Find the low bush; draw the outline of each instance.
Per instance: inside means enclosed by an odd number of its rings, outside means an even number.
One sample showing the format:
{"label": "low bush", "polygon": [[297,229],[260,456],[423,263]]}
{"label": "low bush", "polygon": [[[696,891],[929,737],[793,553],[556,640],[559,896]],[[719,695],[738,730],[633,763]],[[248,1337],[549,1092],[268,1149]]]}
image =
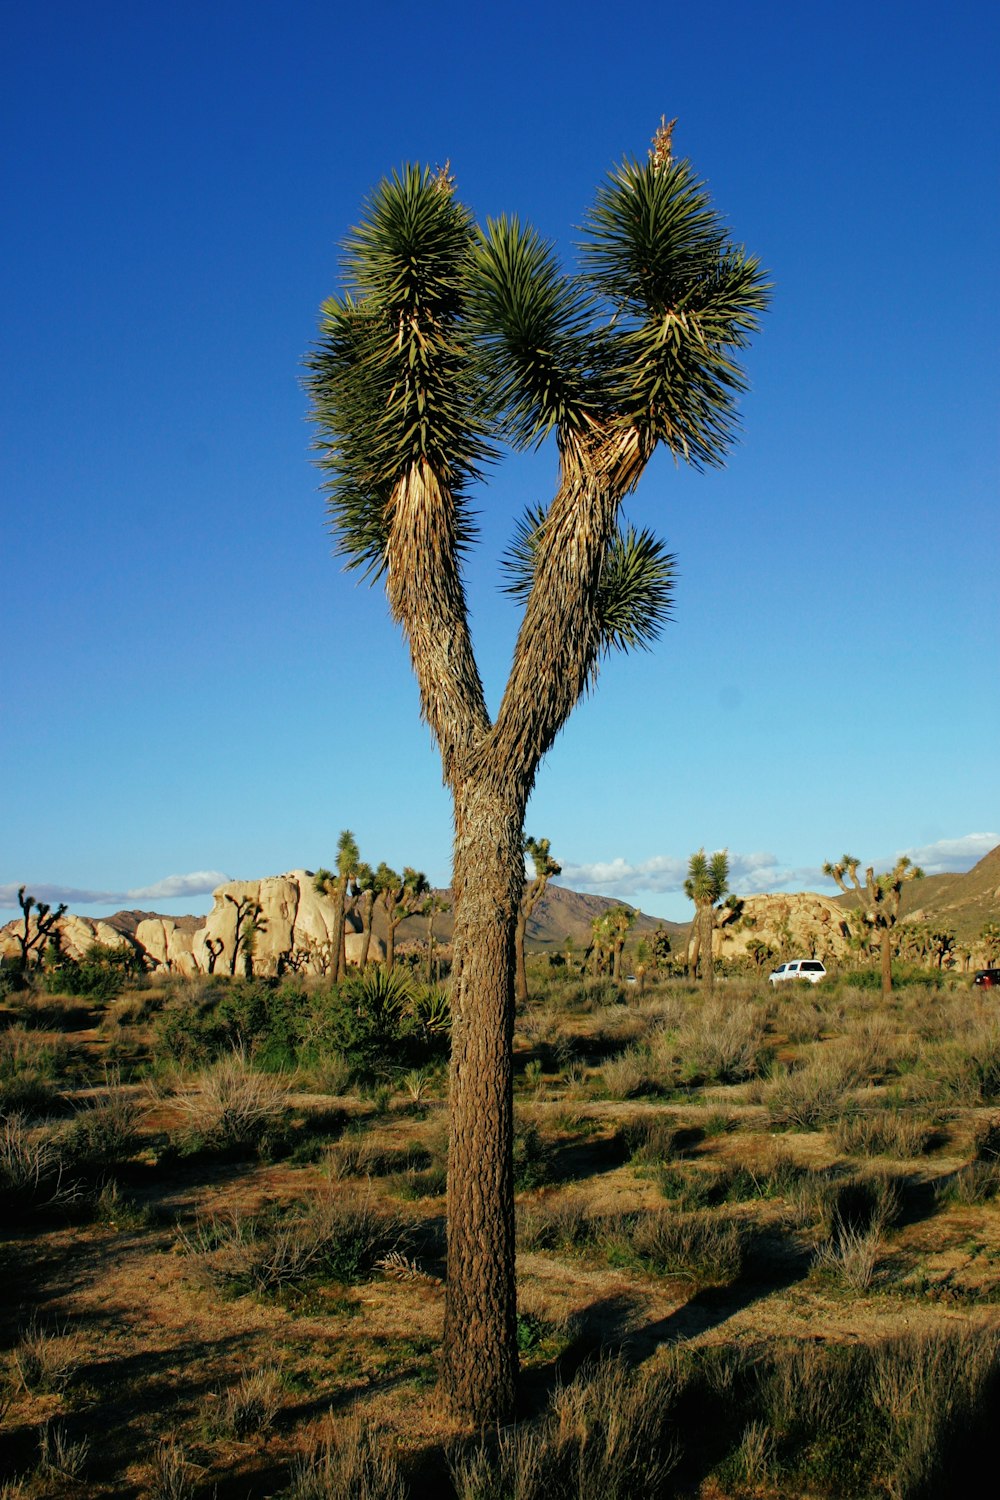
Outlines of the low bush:
{"label": "low bush", "polygon": [[66,1075],[71,1055],[69,1047],[61,1037],[16,1023],[0,1033],[0,1111],[8,1114],[39,1115],[50,1111],[58,1097],[57,1081]]}
{"label": "low bush", "polygon": [[10,1215],[66,1209],[81,1197],[80,1185],[71,1180],[64,1160],[50,1131],[32,1128],[22,1116],[12,1114],[0,1121],[0,1208]]}
{"label": "low bush", "polygon": [[676,1036],[674,1054],[681,1079],[688,1083],[738,1083],[762,1074],[771,1057],[764,1016],[756,1005],[735,1003],[728,996],[725,1001],[712,1001],[692,1015]]}
{"label": "low bush", "polygon": [[595,1226],[595,1238],[612,1264],[632,1265],[661,1276],[688,1281],[699,1288],[728,1285],[740,1276],[743,1264],[743,1244],[738,1225],[716,1212],[659,1210],[650,1212],[605,1216]]}
{"label": "low bush", "polygon": [[272,1425],[282,1403],[284,1388],[280,1372],[269,1366],[246,1373],[239,1382],[224,1393],[218,1411],[217,1422],[222,1433],[240,1440],[267,1432]]}
{"label": "low bush", "polygon": [[377,1210],[368,1197],[346,1194],[330,1194],[304,1205],[300,1204],[269,1216],[234,1216],[207,1219],[181,1236],[181,1243],[198,1278],[236,1294],[246,1293],[271,1294],[318,1280],[349,1283],[361,1280],[372,1272],[378,1260],[398,1248],[405,1235],[400,1221]]}
{"label": "low bush", "polygon": [[614,1099],[628,1099],[650,1092],[653,1086],[650,1059],[641,1048],[629,1047],[602,1065],[601,1074],[607,1094]]}
{"label": "low bush", "polygon": [[127,1162],[134,1154],[138,1145],[138,1128],[143,1112],[139,1102],[116,1080],[112,1080],[103,1095],[79,1109],[63,1140],[68,1157],[83,1168],[111,1170]]}
{"label": "low bush", "polygon": [[268,1136],[287,1116],[287,1089],[284,1083],[253,1068],[244,1053],[236,1051],[225,1056],[198,1074],[190,1088],[172,1095],[171,1102],[185,1120],[181,1138],[183,1149],[189,1152],[206,1150],[215,1153],[239,1155],[258,1150]]}
{"label": "low bush", "polygon": [[842,1117],[834,1122],[832,1130],[833,1139],[838,1149],[850,1155],[887,1156],[904,1159],[916,1158],[926,1153],[938,1134],[933,1124],[926,1120],[898,1110],[880,1109]]}
{"label": "low bush", "polygon": [[42,975],[42,983],[50,994],[81,996],[100,1001],[111,1000],[127,988],[137,987],[145,982],[147,971],[146,961],[140,950],[127,941],[118,946],[96,943],[90,946],[82,959],[78,960],[68,957],[59,958],[53,966],[47,966]]}
{"label": "low bush", "polygon": [[775,1072],[763,1091],[762,1098],[772,1124],[781,1127],[807,1130],[818,1129],[846,1116],[850,1111],[850,1102],[847,1096],[848,1078],[840,1059],[820,1055],[800,1069],[781,1068]]}
{"label": "low bush", "polygon": [[513,1148],[514,1178],[515,1191],[524,1191],[540,1186],[548,1180],[550,1173],[549,1154],[535,1124],[516,1119],[515,1124]]}
{"label": "low bush", "polygon": [[517,1243],[523,1250],[545,1250],[568,1251],[589,1243],[593,1237],[593,1225],[588,1216],[584,1200],[566,1193],[559,1193],[542,1200],[518,1205],[517,1218]]}
{"label": "low bush", "polygon": [[47,1329],[33,1320],[22,1333],[10,1356],[12,1376],[25,1392],[32,1394],[54,1394],[63,1392],[81,1368],[83,1361],[82,1343],[79,1337],[65,1330]]}

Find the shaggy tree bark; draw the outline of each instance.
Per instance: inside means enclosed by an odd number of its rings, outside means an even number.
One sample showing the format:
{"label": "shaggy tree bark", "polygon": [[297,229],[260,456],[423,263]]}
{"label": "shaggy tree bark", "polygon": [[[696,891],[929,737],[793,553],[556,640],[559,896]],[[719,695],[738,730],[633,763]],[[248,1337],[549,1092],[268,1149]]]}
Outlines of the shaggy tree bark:
{"label": "shaggy tree bark", "polygon": [[456,788],[455,805],[452,1039],[449,1100],[451,1117],[448,1184],[448,1271],[444,1334],[444,1380],[453,1405],[477,1423],[495,1420],[498,1412],[511,1410],[517,1373],[515,1260],[514,1251],[512,1035],[514,1010],[513,984],[514,934],[521,892],[523,800],[499,794],[488,779]]}

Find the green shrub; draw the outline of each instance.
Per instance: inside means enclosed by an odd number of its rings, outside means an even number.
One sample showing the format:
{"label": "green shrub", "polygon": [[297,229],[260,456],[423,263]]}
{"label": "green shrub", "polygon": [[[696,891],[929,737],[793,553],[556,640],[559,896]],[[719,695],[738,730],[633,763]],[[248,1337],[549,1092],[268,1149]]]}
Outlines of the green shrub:
{"label": "green shrub", "polygon": [[127,987],[134,987],[144,982],[147,971],[144,955],[130,943],[115,946],[94,942],[81,960],[61,958],[52,966],[46,968],[42,975],[43,986],[49,993],[82,996],[98,1000],[110,1000]]}
{"label": "green shrub", "polygon": [[82,1167],[111,1169],[123,1164],[134,1154],[138,1143],[138,1124],[142,1114],[140,1106],[129,1093],[114,1080],[105,1093],[80,1109],[64,1138],[68,1156]]}
{"label": "green shrub", "polygon": [[514,1167],[514,1186],[517,1191],[529,1190],[539,1186],[549,1179],[548,1154],[537,1129],[533,1124],[517,1120],[515,1124],[513,1149]]}

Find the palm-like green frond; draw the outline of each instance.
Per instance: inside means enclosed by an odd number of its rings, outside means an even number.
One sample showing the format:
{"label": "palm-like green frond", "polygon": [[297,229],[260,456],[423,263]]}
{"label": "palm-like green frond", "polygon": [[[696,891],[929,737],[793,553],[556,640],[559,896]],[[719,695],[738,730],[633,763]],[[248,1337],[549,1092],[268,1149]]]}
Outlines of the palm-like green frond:
{"label": "palm-like green frond", "polygon": [[507,581],[501,588],[522,604],[526,602],[533,583],[537,548],[546,516],[545,505],[537,504],[526,508],[521,517],[516,520],[514,537],[499,562]]}
{"label": "palm-like green frond", "polygon": [[531,226],[522,226],[516,217],[488,220],[486,233],[480,233],[473,264],[472,316],[479,339],[482,367],[491,405],[506,437],[519,447],[540,443],[553,428],[575,430],[581,427],[594,400],[587,384],[595,346],[591,298],[561,270],[552,250]]}
{"label": "palm-like green frond", "polygon": [[[598,606],[602,651],[649,649],[671,617],[676,559],[648,528],[638,531],[632,527],[617,529],[608,546],[600,578]],[[516,524],[514,538],[500,561],[507,578],[504,590],[522,603],[527,599],[533,583],[537,551],[543,540],[546,514],[543,505],[528,507]]]}
{"label": "palm-like green frond", "polygon": [[724,850],[714,852],[709,858],[703,848],[690,856],[687,877],[684,882],[684,893],[698,906],[713,905],[723,899],[728,888],[729,872],[728,852]]}
{"label": "palm-like green frond", "polygon": [[703,184],[696,180],[688,163],[652,160],[644,164],[626,161],[601,188],[586,221],[581,251],[587,279],[612,316],[604,375],[606,398],[620,420],[639,429],[650,442],[662,441],[697,466],[719,463],[737,428],[735,398],[745,387],[745,377],[733,354],[745,347],[767,302],[767,284],[759,264],[731,242]]}
{"label": "palm-like green frond", "polygon": [[649,649],[671,617],[676,559],[648,529],[637,531],[630,526],[624,531],[619,529],[611,541],[601,576],[599,610],[604,650]]}
{"label": "palm-like green frond", "polygon": [[344,245],[345,294],[325,304],[320,340],[307,359],[307,385],[319,434],[316,445],[328,478],[331,520],[339,535],[339,550],[355,565],[377,574],[382,570],[390,501],[396,484],[414,465],[425,460],[455,500],[455,541],[461,548],[473,531],[462,493],[488,454],[480,379],[464,317],[474,226],[470,212],[455,200],[448,180],[420,168],[410,167],[382,182],[366,206],[365,216]]}

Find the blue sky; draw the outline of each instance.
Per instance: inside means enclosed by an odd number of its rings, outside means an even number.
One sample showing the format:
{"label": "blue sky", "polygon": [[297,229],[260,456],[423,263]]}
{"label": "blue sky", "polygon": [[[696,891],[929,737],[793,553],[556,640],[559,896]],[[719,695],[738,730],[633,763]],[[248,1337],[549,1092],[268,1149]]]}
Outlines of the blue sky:
{"label": "blue sky", "polygon": [[[336,288],[338,244],[380,175],[408,160],[451,164],[461,196],[481,215],[520,212],[572,260],[575,229],[601,178],[625,153],[641,156],[662,113],[679,117],[674,146],[703,173],[734,232],[773,272],[773,308],[750,356],[743,439],[723,472],[700,476],[654,460],[628,514],[661,530],[680,559],[676,619],[653,654],[612,660],[541,768],[527,829],[548,836],[572,883],[683,918],[678,882],[693,849],[729,847],[738,890],[817,886],[819,864],[848,850],[868,861],[917,850],[930,868],[966,868],[999,839],[997,562],[997,9],[985,4],[723,4],[672,10],[640,0],[619,17],[588,3],[340,7],[316,3],[51,3],[5,6],[0,79],[4,206],[0,436],[3,452],[0,920],[20,883],[94,913],[124,904],[206,911],[212,883],[330,862],[340,828],[351,826],[367,859],[419,865],[436,884],[448,882],[451,813],[405,656],[380,592],[359,588],[331,557],[300,380],[321,300]],[[475,634],[488,691],[497,702],[517,619],[494,568],[522,505],[550,492],[555,457],[547,450],[500,466],[481,497],[482,545],[468,567]]]}

